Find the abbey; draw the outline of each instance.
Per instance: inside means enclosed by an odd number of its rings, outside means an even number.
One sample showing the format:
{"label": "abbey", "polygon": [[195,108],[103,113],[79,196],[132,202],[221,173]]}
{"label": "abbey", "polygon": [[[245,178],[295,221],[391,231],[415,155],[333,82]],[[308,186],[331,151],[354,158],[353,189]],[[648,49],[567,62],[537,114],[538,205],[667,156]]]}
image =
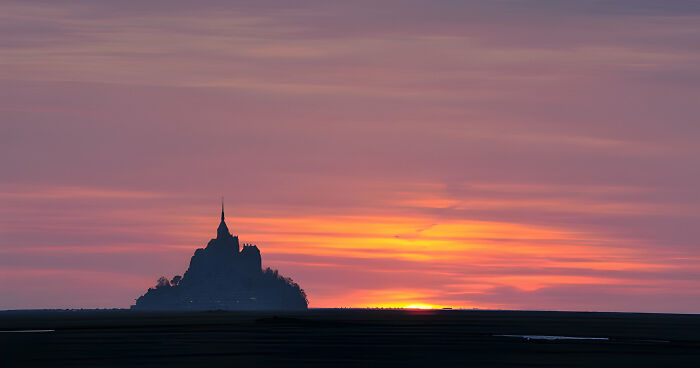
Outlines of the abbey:
{"label": "abbey", "polygon": [[221,220],[217,230],[217,237],[209,241],[206,247],[197,249],[191,259],[189,267],[182,277],[176,276],[170,281],[162,276],[155,288],[149,288],[145,294],[137,299],[131,309],[150,310],[292,310],[307,309],[308,303],[305,292],[289,278],[282,277],[277,271],[269,269],[261,270],[261,254],[257,246],[245,244],[241,250],[238,237],[231,234],[225,221],[224,207],[222,200]]}
{"label": "abbey", "polygon": [[257,245],[244,245],[241,251],[238,236],[232,236],[225,222],[224,208],[222,202],[221,220],[217,230],[217,237],[210,240],[205,249],[200,248],[196,250],[191,260],[189,269],[185,274],[183,280],[188,279],[204,279],[221,275],[237,273],[242,275],[251,274],[261,271],[261,255]]}

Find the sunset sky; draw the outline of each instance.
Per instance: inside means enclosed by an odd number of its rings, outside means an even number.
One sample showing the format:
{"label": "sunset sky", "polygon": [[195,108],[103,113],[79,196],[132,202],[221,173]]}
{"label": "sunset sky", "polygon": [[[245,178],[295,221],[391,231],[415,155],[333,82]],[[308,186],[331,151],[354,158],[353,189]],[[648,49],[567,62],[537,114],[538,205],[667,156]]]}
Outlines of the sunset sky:
{"label": "sunset sky", "polygon": [[162,275],[183,274],[194,251],[217,234],[220,196],[225,196],[228,227],[243,241],[258,244],[264,263],[297,281],[309,294],[310,307],[401,307],[411,305],[463,308],[671,312],[700,312],[700,4],[694,0],[309,1],[101,1],[1,1],[0,6],[0,309],[127,307]]}

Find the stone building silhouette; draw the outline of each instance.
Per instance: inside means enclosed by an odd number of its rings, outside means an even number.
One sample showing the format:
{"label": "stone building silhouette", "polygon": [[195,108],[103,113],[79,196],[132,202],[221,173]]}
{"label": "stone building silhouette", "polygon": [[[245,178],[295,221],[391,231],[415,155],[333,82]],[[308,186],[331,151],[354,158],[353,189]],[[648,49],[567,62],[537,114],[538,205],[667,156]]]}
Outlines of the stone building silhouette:
{"label": "stone building silhouette", "polygon": [[217,230],[217,237],[209,241],[206,247],[197,249],[191,259],[189,267],[182,277],[176,275],[171,282],[162,276],[155,288],[150,288],[143,296],[139,297],[131,308],[138,310],[301,310],[307,308],[308,304],[305,292],[289,278],[283,277],[275,270],[261,268],[261,253],[256,245],[244,244],[241,250],[238,237],[231,235],[225,221],[224,208],[222,200],[221,220]]}

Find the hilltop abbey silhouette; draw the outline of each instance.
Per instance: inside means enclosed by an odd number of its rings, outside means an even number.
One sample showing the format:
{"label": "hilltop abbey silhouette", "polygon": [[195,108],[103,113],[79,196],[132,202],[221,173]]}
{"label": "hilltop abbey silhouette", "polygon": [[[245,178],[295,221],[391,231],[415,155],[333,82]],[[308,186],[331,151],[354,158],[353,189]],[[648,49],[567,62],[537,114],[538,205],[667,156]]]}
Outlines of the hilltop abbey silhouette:
{"label": "hilltop abbey silhouette", "polygon": [[225,221],[224,208],[222,199],[221,220],[217,230],[217,237],[210,240],[206,247],[197,249],[191,259],[189,267],[182,277],[176,276],[170,281],[162,276],[154,288],[150,288],[143,296],[139,297],[131,308],[138,310],[300,310],[307,309],[308,303],[305,292],[289,278],[279,275],[277,271],[269,268],[262,270],[260,251],[256,245],[244,244],[241,251],[238,237],[231,235]]}

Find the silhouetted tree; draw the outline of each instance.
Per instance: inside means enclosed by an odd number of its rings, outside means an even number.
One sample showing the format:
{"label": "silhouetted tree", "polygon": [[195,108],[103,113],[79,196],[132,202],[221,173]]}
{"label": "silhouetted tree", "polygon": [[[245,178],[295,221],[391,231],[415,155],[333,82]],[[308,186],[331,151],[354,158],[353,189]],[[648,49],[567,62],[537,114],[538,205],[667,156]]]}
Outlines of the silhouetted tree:
{"label": "silhouetted tree", "polygon": [[177,275],[173,277],[173,278],[170,282],[171,286],[175,286],[179,285],[181,280],[182,280],[182,276],[178,275]]}
{"label": "silhouetted tree", "polygon": [[170,282],[166,277],[162,276],[157,280],[156,289],[160,289],[165,287],[169,287],[171,286]]}

